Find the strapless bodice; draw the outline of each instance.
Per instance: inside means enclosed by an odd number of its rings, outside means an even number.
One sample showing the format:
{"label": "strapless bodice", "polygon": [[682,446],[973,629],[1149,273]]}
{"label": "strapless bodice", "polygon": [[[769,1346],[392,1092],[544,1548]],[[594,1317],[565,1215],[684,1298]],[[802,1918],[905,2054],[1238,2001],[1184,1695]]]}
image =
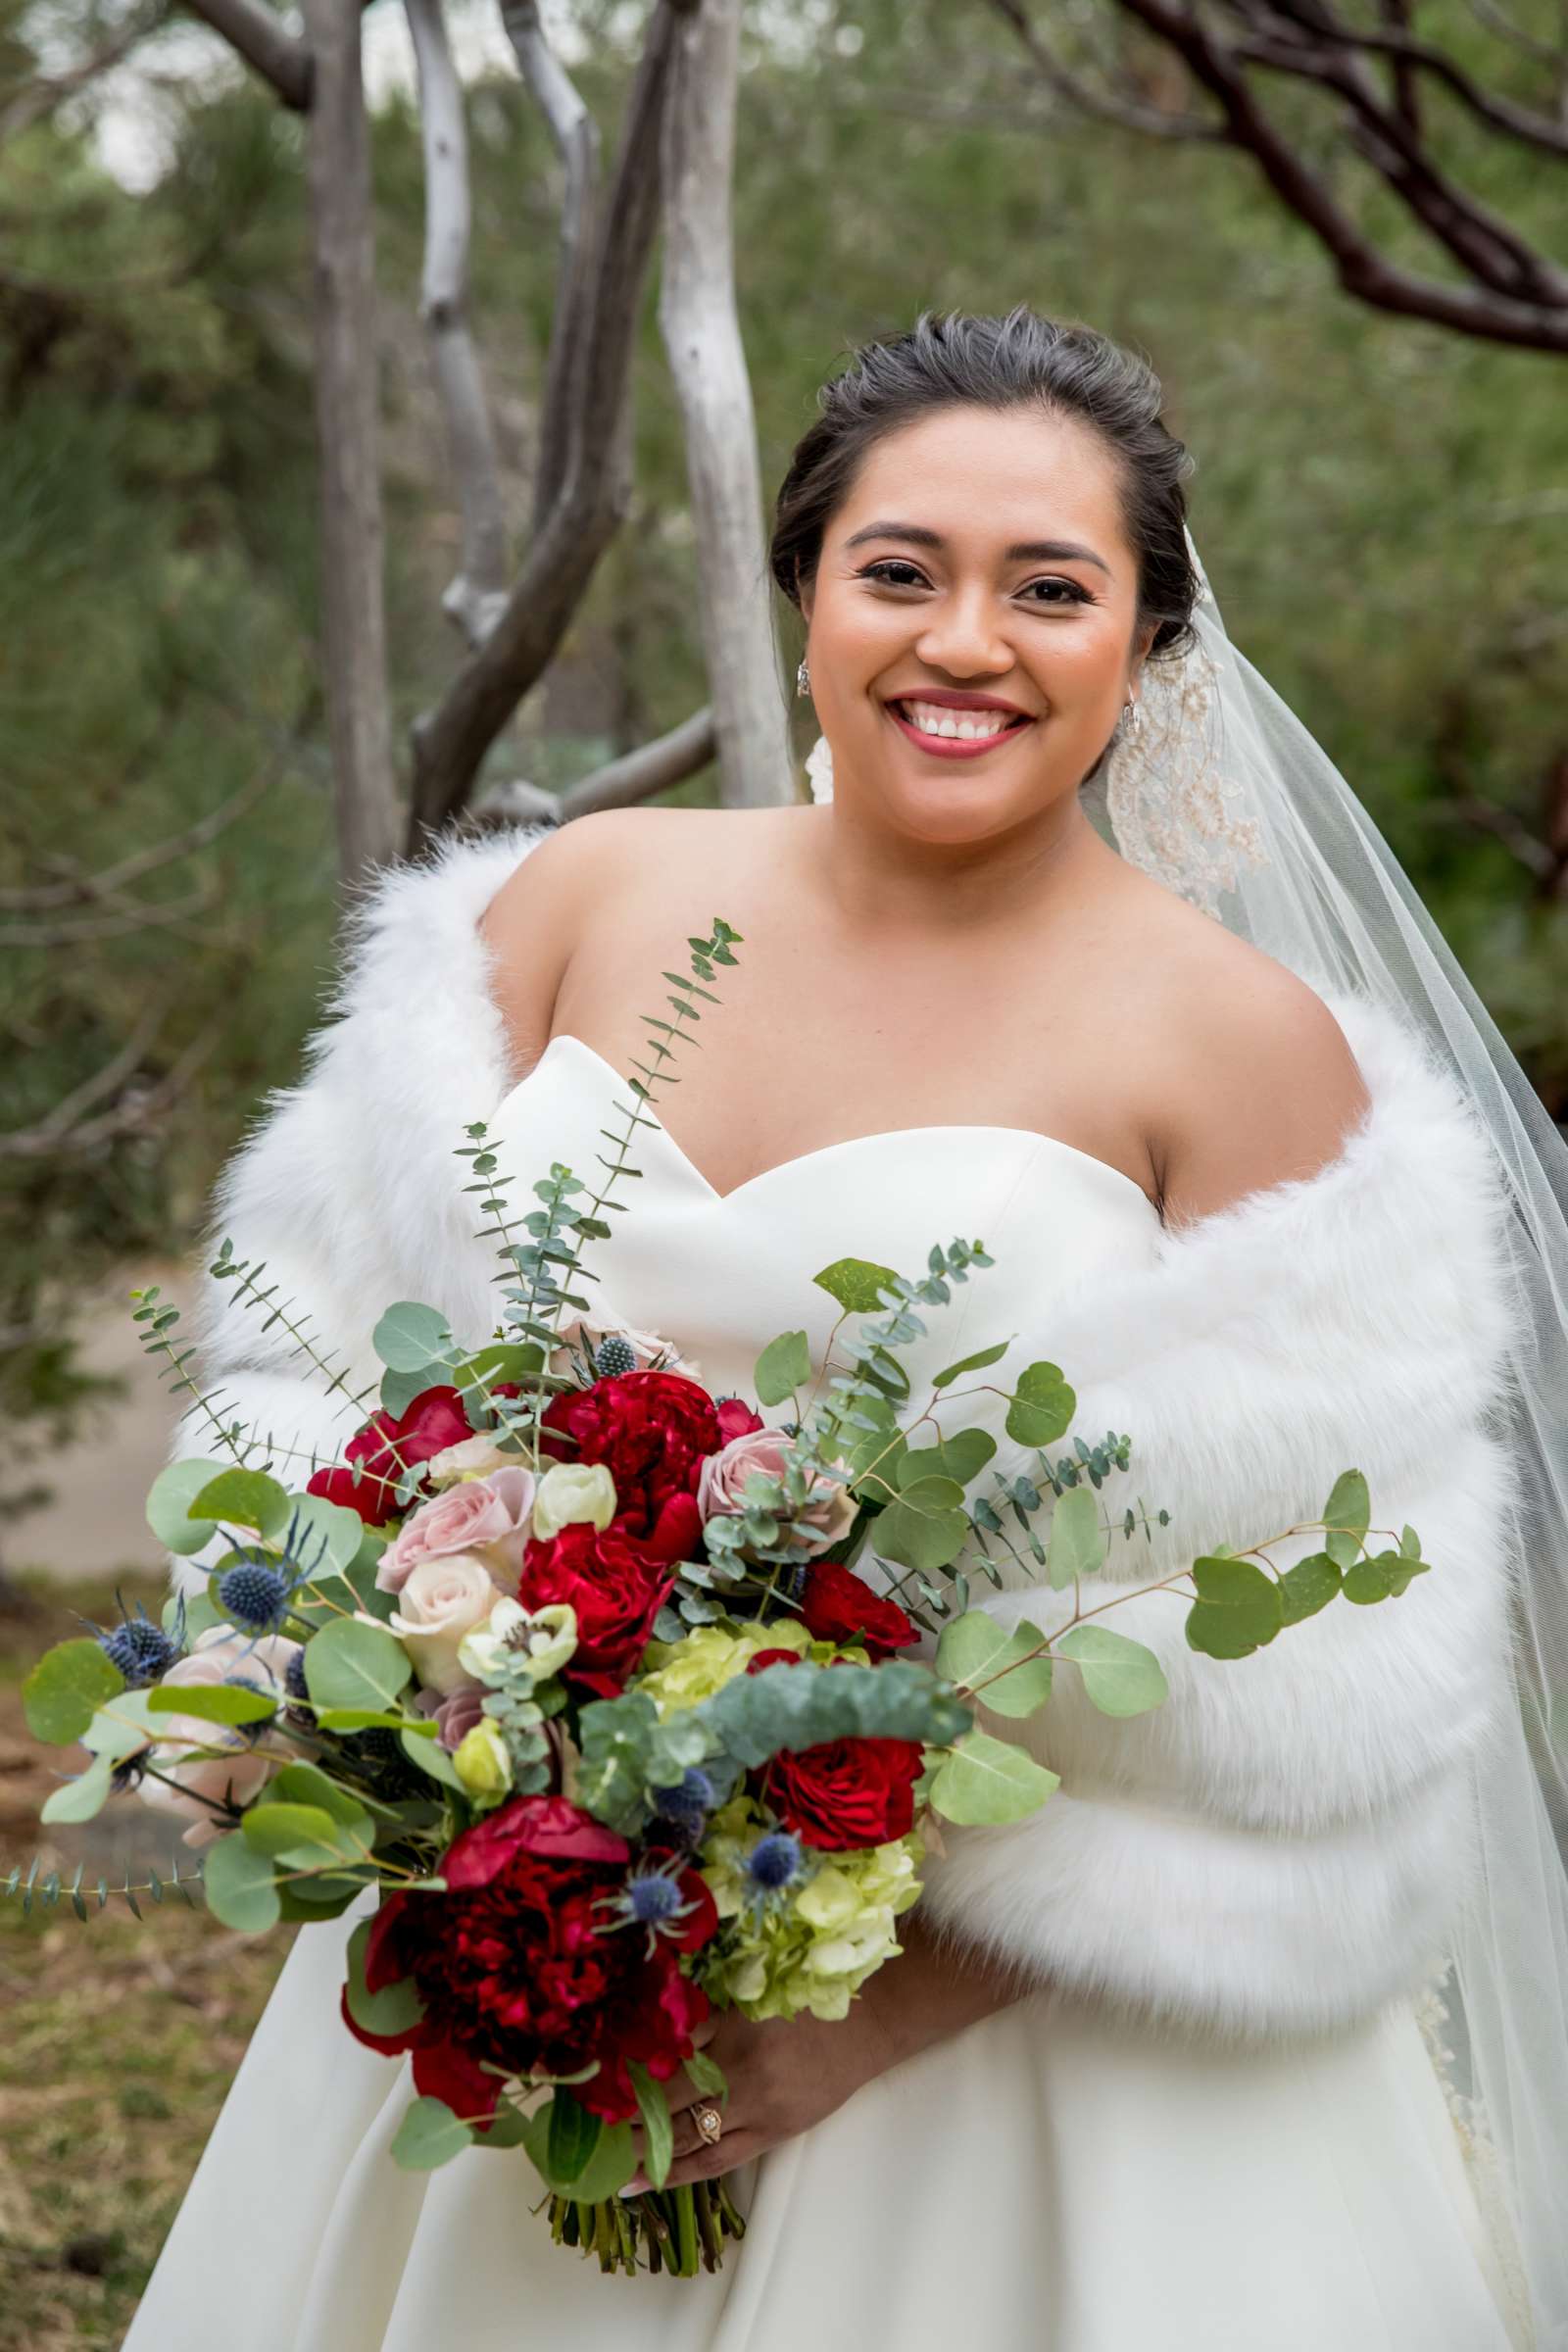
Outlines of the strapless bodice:
{"label": "strapless bodice", "polygon": [[[756,1356],[781,1331],[803,1329],[817,1364],[841,1309],[811,1278],[835,1259],[862,1256],[918,1279],[936,1243],[980,1242],[996,1264],[973,1270],[947,1305],[920,1307],[927,1334],[901,1352],[915,1399],[925,1403],[934,1372],[967,1354],[1006,1339],[1006,1353],[973,1379],[1007,1389],[1030,1360],[1050,1357],[1053,1294],[1097,1267],[1148,1262],[1162,1227],[1152,1201],[1127,1174],[1062,1141],[1015,1127],[940,1125],[862,1135],[796,1156],[720,1195],[647,1105],[628,1156],[641,1175],[618,1180],[610,1196],[627,1206],[606,1214],[613,1236],[584,1250],[594,1319],[661,1335],[678,1348],[712,1393],[754,1396]],[[514,1214],[532,1204],[527,1189],[561,1159],[597,1189],[626,1128],[632,1094],[609,1063],[574,1035],[560,1033],[489,1121]],[[1034,1461],[1004,1436],[1004,1396],[975,1394],[967,1377],[934,1405],[938,1427],[986,1426],[1000,1443],[995,1468],[1007,1476]],[[789,1404],[763,1411],[775,1423],[790,1417]]]}

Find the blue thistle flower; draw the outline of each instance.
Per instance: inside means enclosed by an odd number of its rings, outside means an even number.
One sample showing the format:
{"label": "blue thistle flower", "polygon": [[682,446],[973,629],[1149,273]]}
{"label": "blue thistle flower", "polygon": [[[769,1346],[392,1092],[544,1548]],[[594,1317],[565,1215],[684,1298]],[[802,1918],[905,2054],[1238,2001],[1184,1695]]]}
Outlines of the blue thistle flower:
{"label": "blue thistle flower", "polygon": [[264,1559],[252,1556],[243,1558],[224,1572],[218,1585],[218,1602],[236,1625],[264,1632],[280,1622],[293,1590],[293,1581]]}
{"label": "blue thistle flower", "polygon": [[697,1766],[687,1769],[680,1784],[652,1791],[656,1817],[671,1824],[689,1841],[694,1843],[716,1800],[716,1792],[709,1776]]}
{"label": "blue thistle flower", "polygon": [[308,1701],[309,1693],[305,1671],[305,1650],[302,1646],[290,1656],[285,1672],[285,1686],[290,1697],[300,1701]]}
{"label": "blue thistle flower", "polygon": [[683,1908],[680,1889],[668,1876],[656,1872],[635,1875],[628,1881],[625,1892],[627,1909],[632,1920],[645,1927],[655,1927],[667,1921]]}
{"label": "blue thistle flower", "polygon": [[635,1350],[623,1336],[610,1335],[601,1341],[595,1348],[593,1359],[596,1372],[600,1378],[620,1377],[635,1370],[637,1361]]}
{"label": "blue thistle flower", "polygon": [[[107,1657],[119,1669],[130,1689],[144,1688],[159,1681],[182,1654],[182,1642],[164,1632],[163,1627],[150,1619],[139,1601],[134,1617],[125,1611],[122,1600],[122,1623],[109,1630],[96,1630],[96,1639]],[[177,1619],[178,1632],[183,1633],[183,1605]]]}
{"label": "blue thistle flower", "polygon": [[747,1860],[746,1869],[755,1888],[764,1894],[775,1892],[790,1885],[801,1872],[803,1858],[800,1840],[788,1831],[776,1830],[766,1833],[759,1839]]}

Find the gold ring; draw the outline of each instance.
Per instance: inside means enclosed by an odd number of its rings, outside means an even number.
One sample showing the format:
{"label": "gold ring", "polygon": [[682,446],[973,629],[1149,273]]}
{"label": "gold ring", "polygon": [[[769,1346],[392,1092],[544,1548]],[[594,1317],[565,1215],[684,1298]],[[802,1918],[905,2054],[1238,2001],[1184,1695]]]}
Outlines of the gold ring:
{"label": "gold ring", "polygon": [[715,2105],[708,2103],[694,2109],[694,2119],[697,2131],[702,2141],[710,2146],[719,2140],[723,2128],[723,2119],[720,2111]]}

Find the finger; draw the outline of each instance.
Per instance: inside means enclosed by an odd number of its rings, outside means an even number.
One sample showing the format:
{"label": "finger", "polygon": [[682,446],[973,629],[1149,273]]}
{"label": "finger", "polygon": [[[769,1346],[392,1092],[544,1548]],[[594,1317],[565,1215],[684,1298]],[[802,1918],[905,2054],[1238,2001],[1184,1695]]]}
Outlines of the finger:
{"label": "finger", "polygon": [[701,2180],[711,2180],[734,2171],[761,2154],[768,2142],[757,2132],[742,2131],[732,2133],[727,2131],[720,2142],[711,2146],[702,2143],[691,2153],[678,2159],[672,2166],[665,2187],[688,2186]]}
{"label": "finger", "polygon": [[[676,2166],[718,2143],[706,2140],[698,2130],[690,2107],[676,2109],[672,2108],[672,2146],[671,2177]],[[650,2185],[643,2168],[646,2152],[646,2134],[641,2123],[634,2123],[631,2128],[634,2150],[638,2158],[638,2171],[620,2193],[634,2194]],[[733,2138],[732,2129],[720,2138]]]}

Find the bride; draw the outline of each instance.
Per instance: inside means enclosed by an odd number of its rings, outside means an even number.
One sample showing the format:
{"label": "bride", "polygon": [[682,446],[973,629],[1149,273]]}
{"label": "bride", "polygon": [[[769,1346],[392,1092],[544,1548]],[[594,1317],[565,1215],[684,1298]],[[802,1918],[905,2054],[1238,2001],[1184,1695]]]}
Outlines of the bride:
{"label": "bride", "polygon": [[[392,1298],[427,1298],[465,1332],[492,1326],[497,1301],[455,1152],[480,1117],[519,1186],[561,1157],[589,1168],[679,940],[722,915],[745,946],[644,1149],[636,1199],[593,1265],[610,1328],[670,1338],[716,1393],[748,1389],[758,1348],[813,1312],[810,1273],[849,1250],[908,1267],[943,1235],[981,1237],[997,1264],[962,1303],[970,1343],[1012,1333],[1012,1365],[1048,1350],[1077,1389],[1083,1433],[1130,1432],[1132,1468],[1105,1499],[1171,1515],[1114,1552],[1106,1575],[1140,1585],[1214,1546],[1313,1520],[1337,1472],[1360,1464],[1380,1522],[1413,1522],[1433,1570],[1385,1608],[1335,1605],[1256,1655],[1221,1664],[1188,1649],[1166,1593],[1144,1594],[1116,1622],[1160,1652],[1172,1695],[1152,1716],[1113,1725],[1063,1690],[1026,1732],[1062,1786],[1041,1814],[1000,1830],[948,1831],[904,1943],[838,2026],[717,2019],[712,2047],[732,2085],[716,2145],[677,2085],[674,2181],[729,2173],[749,2230],[716,2276],[613,2281],[549,2238],[526,2157],[475,2149],[429,2176],[391,2163],[408,2072],[350,2039],[336,2014],[349,1916],[300,1931],[131,2328],[128,2352],[544,2347],[682,2352],[936,2351],[962,2334],[999,2352],[1504,2352],[1568,2344],[1568,2295],[1551,2209],[1567,2186],[1562,2034],[1550,1985],[1568,1943],[1517,1630],[1561,1607],[1563,1407],[1528,1366],[1561,1339],[1543,1300],[1567,1262],[1561,1146],[1353,796],[1227,639],[1185,526],[1187,459],[1148,366],[1096,332],[1019,308],[1003,319],[948,315],[855,355],[795,453],[777,503],[771,567],[808,632],[800,678],[821,720],[811,805],[754,811],[634,810],[441,846],[429,864],[386,874],[358,913],[330,1022],[222,1176],[214,1222],[304,1310],[318,1343],[368,1380],[368,1322]],[[350,1431],[273,1328],[229,1309],[208,1280],[203,1334],[207,1373],[274,1451],[337,1452]],[[986,1605],[1038,1616],[1052,1596],[1017,1589]],[[1529,1570],[1511,1539],[1536,1506]]]}

